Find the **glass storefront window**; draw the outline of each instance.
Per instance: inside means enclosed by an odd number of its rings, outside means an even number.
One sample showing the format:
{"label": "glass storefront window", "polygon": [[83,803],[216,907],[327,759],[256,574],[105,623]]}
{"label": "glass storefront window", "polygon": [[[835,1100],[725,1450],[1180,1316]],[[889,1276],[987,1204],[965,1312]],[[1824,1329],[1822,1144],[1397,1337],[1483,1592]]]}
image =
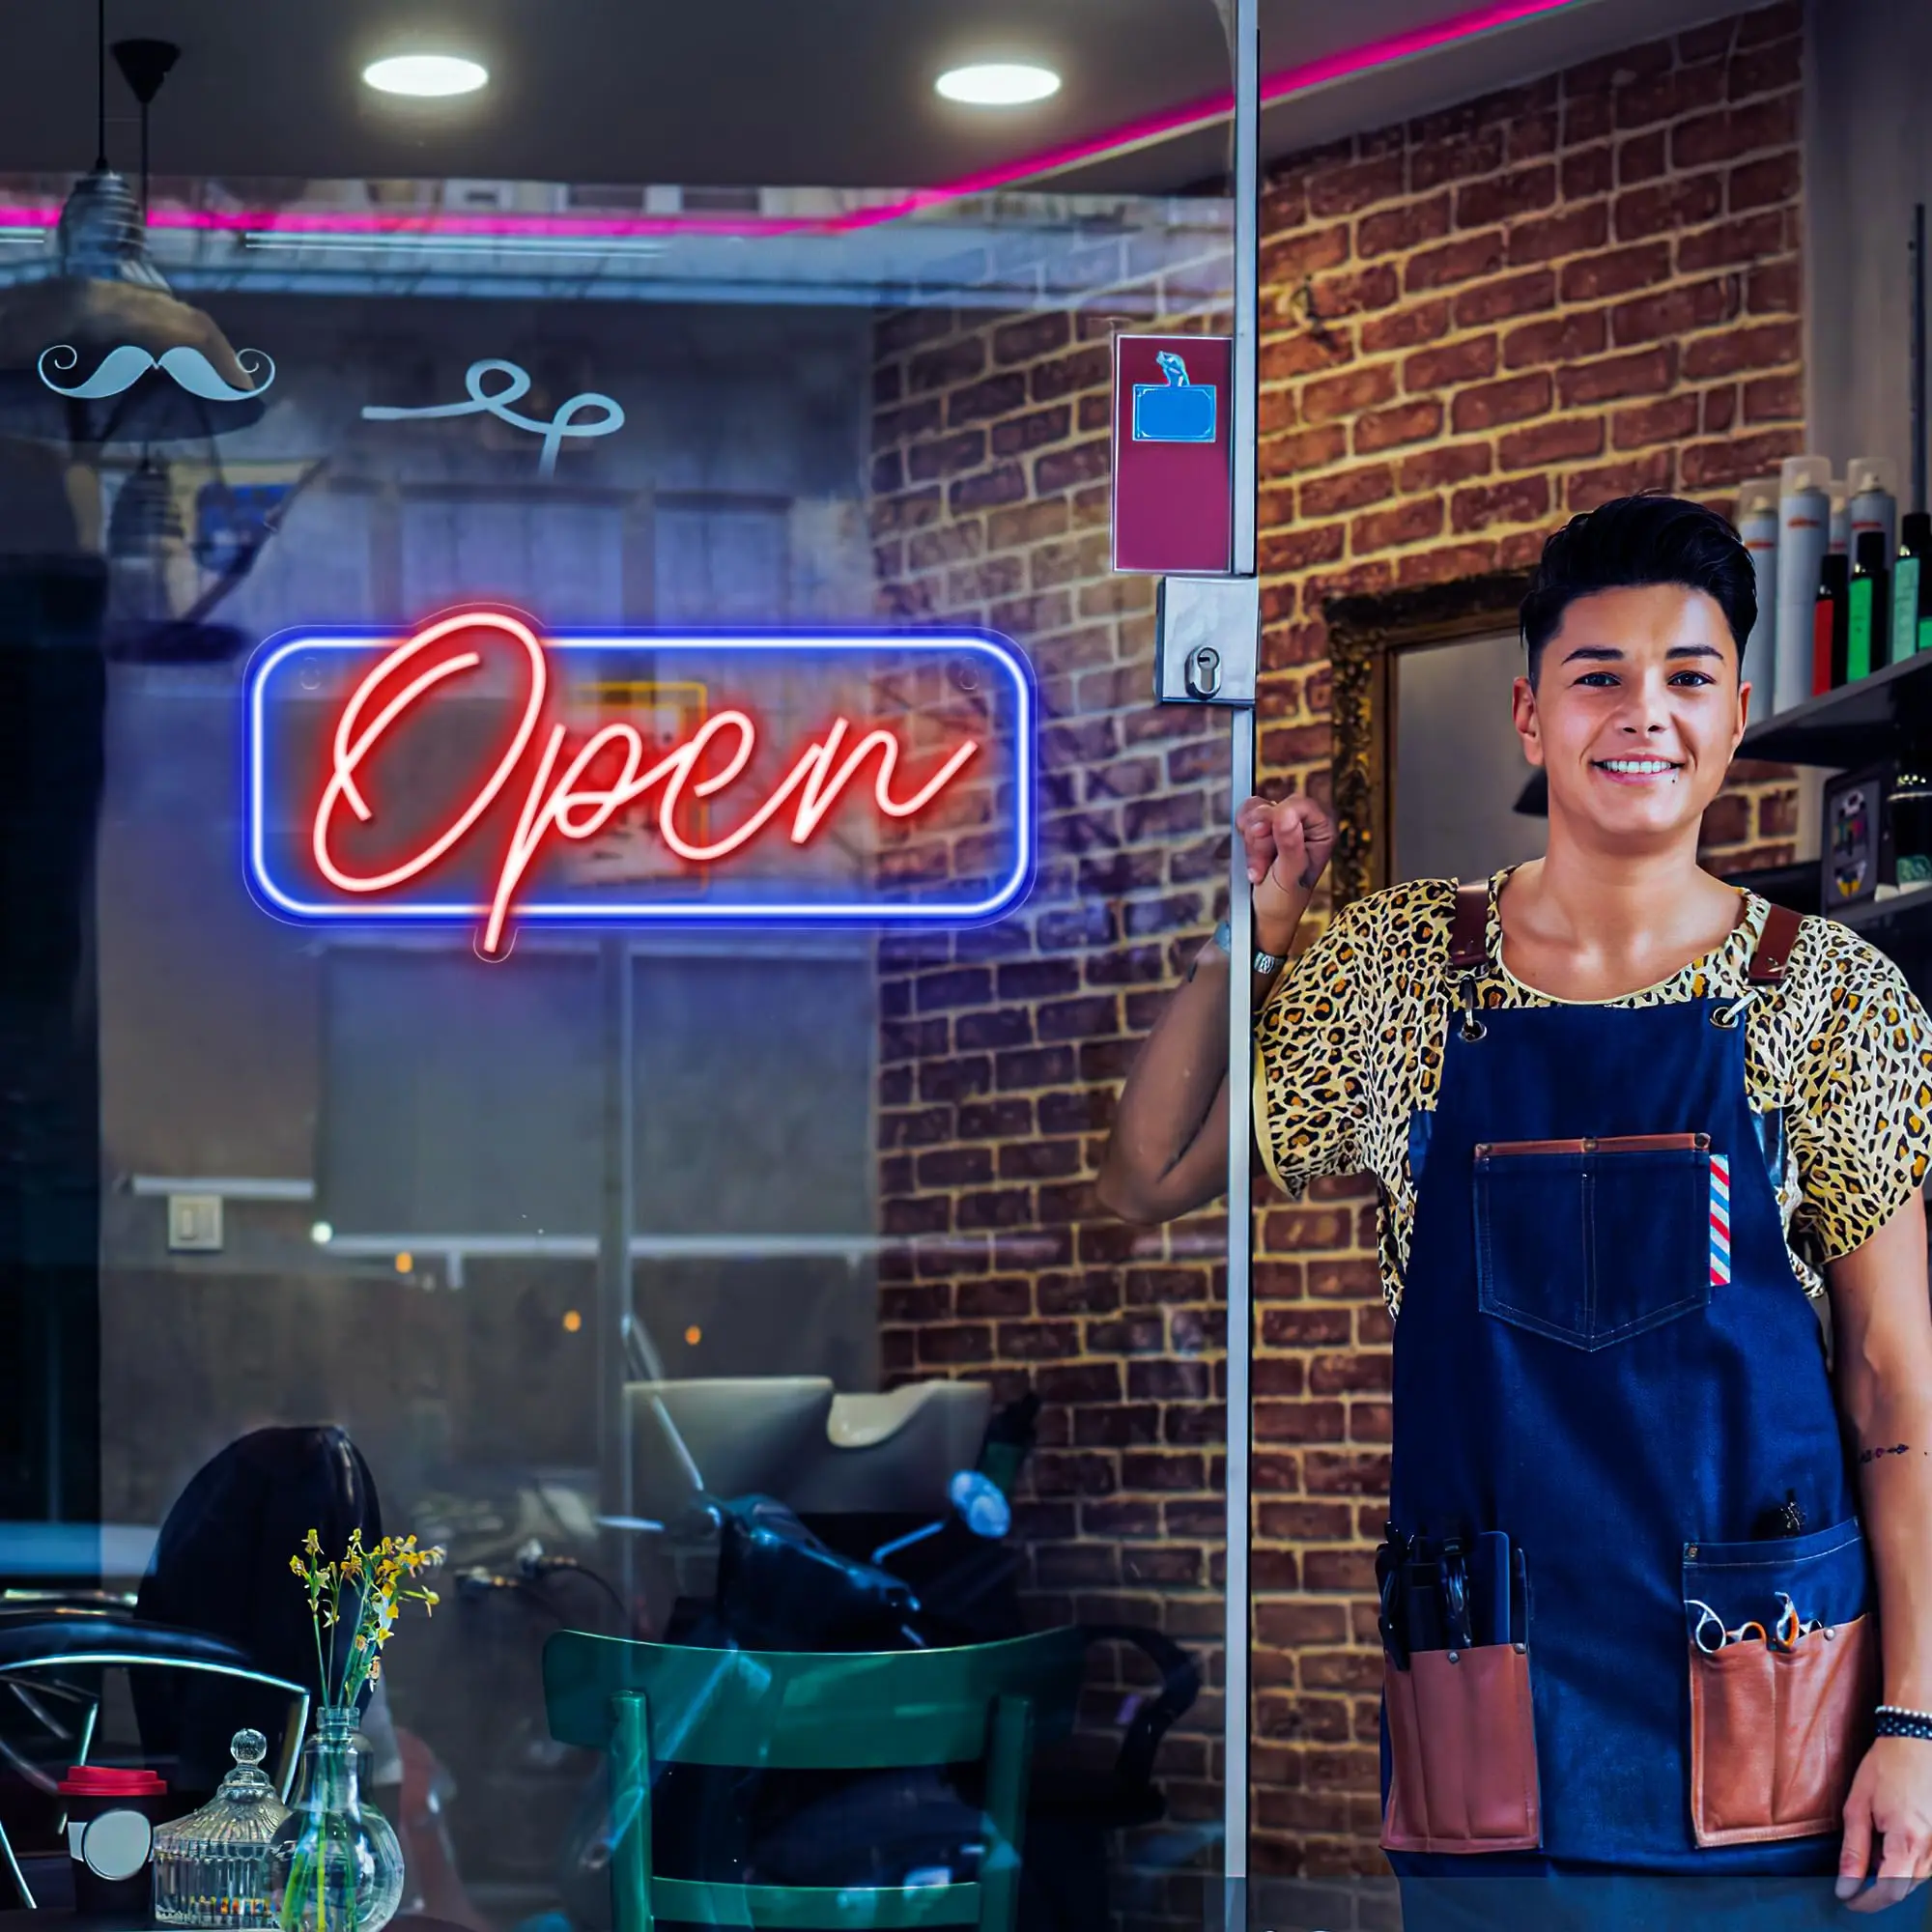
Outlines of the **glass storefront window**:
{"label": "glass storefront window", "polygon": [[[5,709],[18,730],[9,787],[7,1439],[0,1474],[0,1669],[20,1701],[0,1721],[14,1902],[59,1906],[74,1882],[57,1835],[71,1763],[154,1768],[176,1816],[211,1796],[246,1726],[296,1819],[351,1786],[400,1836],[403,1912],[502,1932],[606,1927],[636,1842],[570,1679],[609,1654],[544,1648],[558,1630],[657,1645],[656,1658],[807,1652],[868,1664],[796,1690],[872,1712],[900,1759],[747,1703],[744,1773],[673,1758],[721,1691],[662,1682],[650,1714],[653,1883],[983,1888],[991,1922],[1097,1927],[1112,1914],[1200,1917],[1220,1861],[1219,1223],[1138,1236],[1093,1213],[1083,1195],[1146,993],[1213,913],[1228,751],[1216,717],[1156,712],[1147,687],[1153,582],[1109,570],[1109,404],[1115,332],[1226,327],[1232,230],[1224,185],[1168,197],[1036,184],[952,190],[494,180],[174,173],[164,132],[152,182],[49,174],[0,179]],[[353,1533],[441,1548],[434,1616],[403,1605],[347,1759],[335,1720],[353,1615],[317,1642],[292,1562],[342,1562]],[[260,1893],[290,1923],[332,1893],[296,1850]],[[448,644],[384,662],[457,611]],[[558,787],[555,775],[599,732],[606,751]]]}

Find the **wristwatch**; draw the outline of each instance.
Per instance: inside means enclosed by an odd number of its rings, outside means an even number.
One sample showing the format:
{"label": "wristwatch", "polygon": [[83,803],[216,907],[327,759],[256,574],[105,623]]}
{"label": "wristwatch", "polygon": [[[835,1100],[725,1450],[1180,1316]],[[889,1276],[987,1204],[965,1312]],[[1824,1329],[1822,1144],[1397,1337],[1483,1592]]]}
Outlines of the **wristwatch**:
{"label": "wristwatch", "polygon": [[[1286,964],[1287,955],[1276,955],[1257,948],[1251,957],[1251,969],[1255,974],[1270,978]],[[1212,932],[1213,943],[1225,953],[1232,955],[1232,931],[1229,922],[1221,921]]]}

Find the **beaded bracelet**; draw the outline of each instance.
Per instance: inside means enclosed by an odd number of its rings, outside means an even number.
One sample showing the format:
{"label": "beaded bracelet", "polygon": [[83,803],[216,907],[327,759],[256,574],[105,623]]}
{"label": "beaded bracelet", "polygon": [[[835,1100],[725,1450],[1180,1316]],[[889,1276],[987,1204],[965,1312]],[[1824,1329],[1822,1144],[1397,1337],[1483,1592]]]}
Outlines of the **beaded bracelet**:
{"label": "beaded bracelet", "polygon": [[1877,1710],[1874,1735],[1878,1737],[1901,1737],[1932,1741],[1932,1713],[1897,1706],[1881,1704]]}

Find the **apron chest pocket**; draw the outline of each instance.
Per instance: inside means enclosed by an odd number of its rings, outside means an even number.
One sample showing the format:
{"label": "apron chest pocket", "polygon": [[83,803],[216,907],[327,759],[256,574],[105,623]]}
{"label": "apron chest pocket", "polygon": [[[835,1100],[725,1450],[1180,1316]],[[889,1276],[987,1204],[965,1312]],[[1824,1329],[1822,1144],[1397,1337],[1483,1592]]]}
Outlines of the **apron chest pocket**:
{"label": "apron chest pocket", "polygon": [[1707,1306],[1714,1283],[1729,1279],[1728,1170],[1725,1156],[1712,1154],[1708,1135],[1688,1132],[1609,1138],[1479,1144],[1474,1151],[1474,1206],[1479,1304],[1487,1315],[1575,1348],[1595,1351]]}
{"label": "apron chest pocket", "polygon": [[1683,1568],[1690,1680],[1690,1802],[1694,1838],[1699,1847],[1767,1842],[1838,1832],[1849,1786],[1869,1738],[1879,1681],[1879,1649],[1863,1541],[1857,1522],[1846,1522],[1808,1536],[1731,1545],[1694,1545],[1687,1548]]}

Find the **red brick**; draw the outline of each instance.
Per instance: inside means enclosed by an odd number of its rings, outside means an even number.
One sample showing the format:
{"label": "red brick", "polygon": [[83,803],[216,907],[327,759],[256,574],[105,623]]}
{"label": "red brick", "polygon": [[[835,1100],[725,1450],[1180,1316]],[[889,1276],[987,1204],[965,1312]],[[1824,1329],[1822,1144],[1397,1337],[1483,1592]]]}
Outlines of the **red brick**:
{"label": "red brick", "polygon": [[1491,447],[1487,442],[1455,442],[1425,450],[1403,460],[1398,473],[1401,486],[1406,493],[1435,489],[1489,473],[1492,463]]}
{"label": "red brick", "polygon": [[1035,464],[1036,489],[1042,495],[1054,494],[1081,483],[1107,476],[1111,464],[1111,441],[1107,439],[1096,439],[1038,457]]}
{"label": "red brick", "polygon": [[1798,265],[1793,261],[1752,270],[1747,276],[1747,309],[1751,313],[1796,313],[1800,306],[1802,288]]}
{"label": "red brick", "polygon": [[1780,42],[1750,50],[1741,50],[1730,64],[1728,92],[1733,100],[1743,100],[1753,95],[1799,87],[1803,74],[1803,41],[1795,35]]}
{"label": "red brick", "polygon": [[1421,199],[1410,199],[1394,208],[1363,216],[1355,228],[1355,247],[1359,257],[1370,258],[1388,253],[1406,253],[1426,242],[1438,240],[1450,231],[1451,202],[1447,192]]}
{"label": "red brick", "polygon": [[1715,172],[1691,177],[1679,177],[1619,193],[1613,207],[1614,233],[1621,242],[1631,242],[1713,219],[1720,213],[1723,197],[1723,178]]}
{"label": "red brick", "polygon": [[1744,416],[1747,422],[1803,419],[1804,412],[1803,382],[1795,374],[1756,378],[1743,384]]}
{"label": "red brick", "polygon": [[1678,243],[1677,262],[1679,273],[1699,273],[1719,267],[1753,263],[1783,252],[1787,246],[1787,214],[1779,209],[1727,221],[1685,235]]}
{"label": "red brick", "polygon": [[1350,258],[1349,234],[1345,225],[1328,225],[1287,236],[1271,235],[1264,227],[1260,253],[1261,278],[1263,291],[1279,290],[1278,304],[1311,273],[1339,266]]}
{"label": "red brick", "polygon": [[979,374],[984,364],[985,343],[976,332],[940,347],[924,351],[913,356],[908,369],[908,388],[914,392],[947,388]]}
{"label": "red brick", "polygon": [[1797,323],[1782,322],[1743,327],[1719,334],[1701,336],[1684,349],[1683,369],[1686,380],[1700,380],[1715,376],[1727,376],[1747,370],[1776,367],[1797,361],[1802,354],[1801,330]]}
{"label": "red brick", "polygon": [[1558,259],[1604,246],[1608,237],[1608,208],[1600,201],[1563,209],[1543,218],[1513,223],[1508,238],[1508,259],[1511,266],[1520,267]]}
{"label": "red brick", "polygon": [[1345,316],[1386,307],[1397,299],[1401,288],[1395,268],[1383,262],[1321,277],[1312,284],[1311,319],[1326,323]]}
{"label": "red brick", "polygon": [[1353,444],[1356,455],[1369,454],[1408,443],[1430,440],[1440,432],[1443,415],[1441,403],[1431,400],[1417,400],[1361,416],[1354,425]]}
{"label": "red brick", "polygon": [[1500,230],[1487,235],[1470,236],[1434,248],[1419,251],[1408,259],[1403,283],[1409,292],[1444,287],[1496,272],[1504,264],[1504,242]]}
{"label": "red brick", "polygon": [[1632,185],[1658,178],[1668,170],[1667,138],[1664,130],[1660,129],[1631,137],[1620,144],[1616,152],[1616,171],[1618,185]]}
{"label": "red brick", "polygon": [[1388,464],[1362,467],[1315,479],[1303,485],[1300,492],[1300,514],[1304,517],[1328,517],[1382,500],[1394,494],[1394,475]]}
{"label": "red brick", "polygon": [[1318,220],[1350,214],[1374,204],[1398,197],[1405,189],[1405,160],[1399,152],[1346,167],[1321,171],[1308,182],[1308,203],[1310,213]]}
{"label": "red brick", "polygon": [[1713,106],[1724,99],[1725,77],[1722,64],[1712,62],[1692,67],[1678,66],[1658,73],[1646,75],[1617,89],[1615,97],[1616,121],[1620,128],[1634,128],[1662,121],[1675,121],[1695,109]]}
{"label": "red brick", "polygon": [[1669,490],[1673,483],[1672,452],[1662,450],[1632,461],[1574,472],[1565,482],[1565,507],[1573,513],[1591,508],[1612,497],[1654,490]]}
{"label": "red brick", "polygon": [[1457,297],[1455,307],[1456,324],[1462,327],[1477,327],[1495,321],[1554,305],[1557,280],[1553,271],[1543,269],[1508,276],[1467,289]]}
{"label": "red brick", "polygon": [[1263,573],[1298,572],[1319,564],[1339,560],[1344,552],[1346,531],[1340,523],[1322,526],[1265,532],[1258,541],[1258,564]]}
{"label": "red brick", "polygon": [[1503,364],[1512,369],[1542,364],[1567,362],[1603,352],[1607,340],[1606,314],[1601,310],[1575,311],[1521,326],[1508,332],[1503,338]]}
{"label": "red brick", "polygon": [[875,339],[879,355],[888,357],[901,355],[922,343],[934,340],[952,332],[957,320],[951,309],[935,307],[902,310],[884,319],[879,325]]}
{"label": "red brick", "polygon": [[1264,384],[1284,381],[1341,366],[1350,359],[1347,337],[1328,331],[1304,330],[1297,334],[1269,336],[1263,340],[1260,355],[1260,376]]}
{"label": "red brick", "polygon": [[1668,72],[1675,62],[1675,51],[1669,40],[1661,40],[1630,47],[1568,68],[1562,76],[1566,98],[1599,93],[1613,99],[1616,92],[1634,84]]}
{"label": "red brick", "polygon": [[1510,123],[1507,128],[1509,160],[1518,161],[1553,154],[1559,145],[1560,118],[1553,110],[1542,113],[1520,116]]}
{"label": "red brick", "polygon": [[1563,200],[1570,202],[1586,202],[1606,192],[1614,182],[1614,156],[1611,148],[1605,144],[1570,152],[1563,156],[1559,168],[1559,184]]}
{"label": "red brick", "polygon": [[1486,430],[1537,415],[1551,407],[1551,381],[1547,373],[1537,372],[1510,378],[1458,393],[1452,407],[1452,426],[1459,434]]}
{"label": "red brick", "polygon": [[1504,156],[1504,132],[1497,127],[1475,133],[1421,143],[1411,150],[1409,159],[1410,185],[1415,191],[1423,191],[1445,183],[1490,174],[1501,166]]}
{"label": "red brick", "polygon": [[1658,393],[1670,388],[1675,373],[1675,350],[1668,344],[1612,356],[1557,372],[1557,398],[1565,409],[1583,407],[1624,397]]}
{"label": "red brick", "polygon": [[1803,427],[1795,424],[1789,428],[1761,431],[1753,435],[1721,441],[1692,443],[1681,453],[1682,482],[1687,489],[1699,490],[1733,484],[1776,470],[1784,457],[1801,453],[1804,443]]}
{"label": "red brick", "polygon": [[1735,42],[1740,49],[1762,45],[1776,40],[1795,36],[1803,32],[1804,18],[1799,0],[1779,0],[1778,4],[1763,8],[1739,15],[1736,21]]}
{"label": "red brick", "polygon": [[1701,426],[1707,434],[1728,430],[1735,422],[1738,407],[1738,392],[1736,384],[1727,384],[1703,391]]}
{"label": "red brick", "polygon": [[1020,501],[1027,494],[1025,474],[1018,463],[1003,462],[979,474],[963,478],[951,484],[948,500],[953,514]]}
{"label": "red brick", "polygon": [[1348,430],[1340,424],[1322,424],[1295,433],[1267,440],[1262,443],[1261,468],[1265,474],[1286,476],[1325,466],[1346,455],[1348,448]]}
{"label": "red brick", "polygon": [[1695,433],[1699,419],[1699,398],[1691,392],[1614,412],[1611,421],[1612,445],[1619,450],[1639,448],[1659,443],[1675,443]]}
{"label": "red brick", "polygon": [[1442,526],[1443,506],[1440,497],[1428,497],[1356,518],[1350,528],[1351,543],[1356,554],[1381,551],[1423,540],[1436,533]]}
{"label": "red brick", "polygon": [[1652,242],[1576,259],[1565,266],[1561,273],[1560,294],[1564,302],[1582,302],[1602,299],[1663,281],[1669,275],[1670,260],[1667,243]]}
{"label": "red brick", "polygon": [[1770,156],[1733,167],[1727,178],[1727,200],[1729,211],[1734,216],[1757,209],[1793,203],[1801,189],[1802,168],[1799,154],[1795,151]]}
{"label": "red brick", "polygon": [[1456,221],[1458,228],[1481,228],[1553,206],[1557,196],[1556,168],[1548,162],[1467,184],[1457,191]]}
{"label": "red brick", "polygon": [[1734,319],[1739,310],[1741,296],[1735,277],[1718,277],[1697,283],[1677,286],[1659,294],[1616,304],[1610,311],[1611,339],[1619,347],[1677,339],[1692,331]]}
{"label": "red brick", "polygon": [[1018,372],[1007,372],[954,388],[948,397],[947,419],[950,426],[955,427],[1006,413],[1023,405],[1026,399],[1026,379]]}
{"label": "red brick", "polygon": [[1546,517],[1550,504],[1548,480],[1539,473],[1481,487],[1466,488],[1456,492],[1451,500],[1451,527],[1459,532],[1480,531],[1494,523],[1522,523]]}
{"label": "red brick", "polygon": [[1066,345],[1070,335],[1070,321],[1063,311],[1047,310],[997,327],[992,336],[993,357],[996,364],[1003,366],[1031,361]]}
{"label": "red brick", "polygon": [[997,456],[1017,456],[1065,439],[1070,432],[1069,410],[1063,405],[1034,411],[994,425],[990,438],[991,452]]}
{"label": "red brick", "polygon": [[1407,357],[1403,364],[1403,387],[1411,393],[1435,391],[1457,384],[1473,382],[1493,374],[1497,364],[1498,343],[1494,334],[1463,339],[1441,347],[1422,351]]}
{"label": "red brick", "polygon": [[1302,412],[1309,422],[1315,423],[1355,414],[1388,401],[1395,393],[1394,370],[1385,365],[1370,365],[1308,383],[1301,392]]}
{"label": "red brick", "polygon": [[1799,137],[1799,98],[1796,90],[1766,99],[1689,119],[1673,128],[1671,144],[1672,163],[1677,169],[1687,169],[1733,160],[1759,150],[1791,146]]}
{"label": "red brick", "polygon": [[1079,390],[1106,385],[1111,379],[1112,352],[1109,345],[1097,345],[1068,353],[1034,366],[1029,376],[1032,397],[1037,402],[1058,401]]}
{"label": "red brick", "polygon": [[1439,339],[1449,331],[1452,306],[1448,298],[1435,298],[1407,305],[1365,320],[1359,330],[1360,352],[1367,356],[1403,350]]}

